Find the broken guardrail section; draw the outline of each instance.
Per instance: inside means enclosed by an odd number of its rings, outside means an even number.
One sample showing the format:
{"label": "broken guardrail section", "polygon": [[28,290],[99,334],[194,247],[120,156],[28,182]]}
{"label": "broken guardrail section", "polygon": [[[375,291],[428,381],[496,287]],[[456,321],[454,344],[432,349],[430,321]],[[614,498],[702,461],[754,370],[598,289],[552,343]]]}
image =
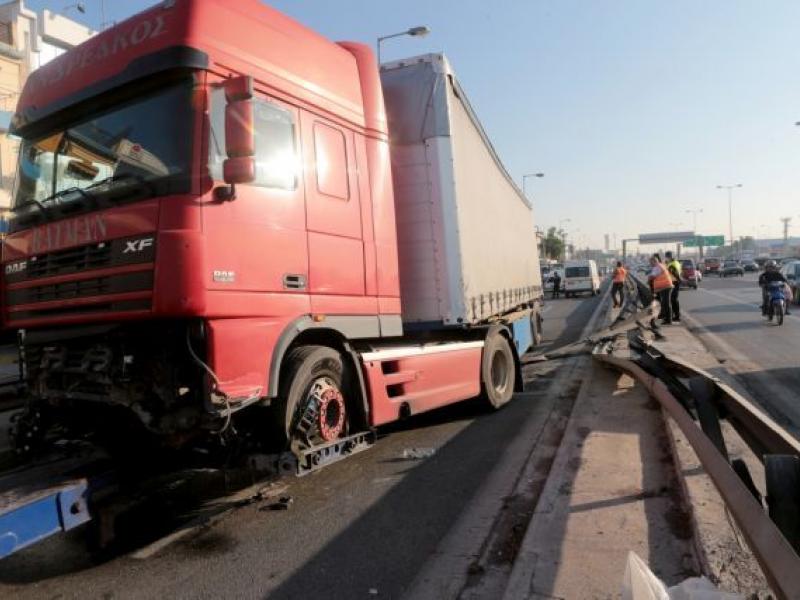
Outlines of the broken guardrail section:
{"label": "broken guardrail section", "polygon": [[[651,332],[657,339],[662,335],[656,324],[651,308],[653,299],[646,285],[629,275],[624,305],[617,320],[607,329],[592,337],[592,354],[596,360],[628,373],[642,384],[675,421],[691,445],[743,534],[774,592],[781,598],[800,598],[800,455],[800,443],[762,411],[727,385],[707,372],[677,357],[667,356],[652,345],[648,339]],[[762,497],[744,461],[730,459],[720,422],[726,419],[764,465],[766,497]]]}

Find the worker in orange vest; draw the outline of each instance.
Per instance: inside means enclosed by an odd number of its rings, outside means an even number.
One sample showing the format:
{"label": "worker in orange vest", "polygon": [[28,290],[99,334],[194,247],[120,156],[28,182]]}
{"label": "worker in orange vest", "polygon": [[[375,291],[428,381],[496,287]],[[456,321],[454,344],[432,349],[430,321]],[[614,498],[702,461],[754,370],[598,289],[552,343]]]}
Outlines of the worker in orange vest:
{"label": "worker in orange vest", "polygon": [[621,306],[623,301],[623,295],[624,283],[627,275],[627,271],[624,267],[621,261],[617,261],[616,266],[613,271],[612,288],[612,294],[613,306],[616,307]]}
{"label": "worker in orange vest", "polygon": [[673,285],[672,278],[667,267],[663,264],[659,255],[655,253],[650,259],[650,263],[651,269],[648,275],[648,281],[653,292],[657,297],[661,306],[661,310],[659,316],[662,320],[662,324],[672,324],[672,312],[670,302],[670,296]]}

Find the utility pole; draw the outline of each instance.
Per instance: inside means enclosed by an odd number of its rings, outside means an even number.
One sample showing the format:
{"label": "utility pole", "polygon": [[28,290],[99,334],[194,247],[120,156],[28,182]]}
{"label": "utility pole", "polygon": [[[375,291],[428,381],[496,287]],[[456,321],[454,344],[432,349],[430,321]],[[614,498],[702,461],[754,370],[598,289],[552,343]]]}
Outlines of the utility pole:
{"label": "utility pole", "polygon": [[731,246],[731,251],[733,248],[733,243],[732,218],[732,190],[735,188],[739,188],[743,187],[742,184],[735,184],[731,185],[717,185],[717,189],[723,189],[727,190],[728,195],[729,213],[729,243]]}
{"label": "utility pole", "polygon": [[638,242],[640,238],[629,238],[627,239],[623,239],[622,242],[622,261],[624,262],[626,261],[627,253],[627,243],[630,242]]}
{"label": "utility pole", "polygon": [[788,234],[789,226],[791,221],[791,217],[785,217],[780,219],[783,224],[783,231],[784,251],[784,255],[788,255],[789,251],[788,246]]}

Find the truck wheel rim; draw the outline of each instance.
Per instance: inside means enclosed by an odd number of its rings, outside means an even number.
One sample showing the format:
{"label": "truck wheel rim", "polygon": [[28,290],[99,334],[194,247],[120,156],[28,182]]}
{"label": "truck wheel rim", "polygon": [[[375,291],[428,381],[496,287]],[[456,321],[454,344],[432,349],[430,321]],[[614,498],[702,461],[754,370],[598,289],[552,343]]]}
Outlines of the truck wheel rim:
{"label": "truck wheel rim", "polygon": [[316,381],[312,387],[312,393],[317,404],[317,426],[320,437],[326,442],[332,441],[340,437],[344,429],[345,417],[346,412],[343,397],[335,383],[328,378],[323,378]]}
{"label": "truck wheel rim", "polygon": [[508,384],[508,375],[509,367],[507,357],[503,352],[498,350],[493,354],[490,367],[490,371],[492,386],[498,394],[502,394],[505,390]]}

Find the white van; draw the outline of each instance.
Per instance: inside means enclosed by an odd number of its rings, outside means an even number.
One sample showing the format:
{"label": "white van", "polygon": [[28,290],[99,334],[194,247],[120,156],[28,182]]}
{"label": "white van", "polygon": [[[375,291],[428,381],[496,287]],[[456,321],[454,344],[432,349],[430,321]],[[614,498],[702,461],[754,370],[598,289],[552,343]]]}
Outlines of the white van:
{"label": "white van", "polygon": [[586,292],[592,295],[599,293],[600,285],[600,280],[596,263],[594,260],[573,260],[565,262],[564,282],[565,296],[569,297],[579,293]]}

